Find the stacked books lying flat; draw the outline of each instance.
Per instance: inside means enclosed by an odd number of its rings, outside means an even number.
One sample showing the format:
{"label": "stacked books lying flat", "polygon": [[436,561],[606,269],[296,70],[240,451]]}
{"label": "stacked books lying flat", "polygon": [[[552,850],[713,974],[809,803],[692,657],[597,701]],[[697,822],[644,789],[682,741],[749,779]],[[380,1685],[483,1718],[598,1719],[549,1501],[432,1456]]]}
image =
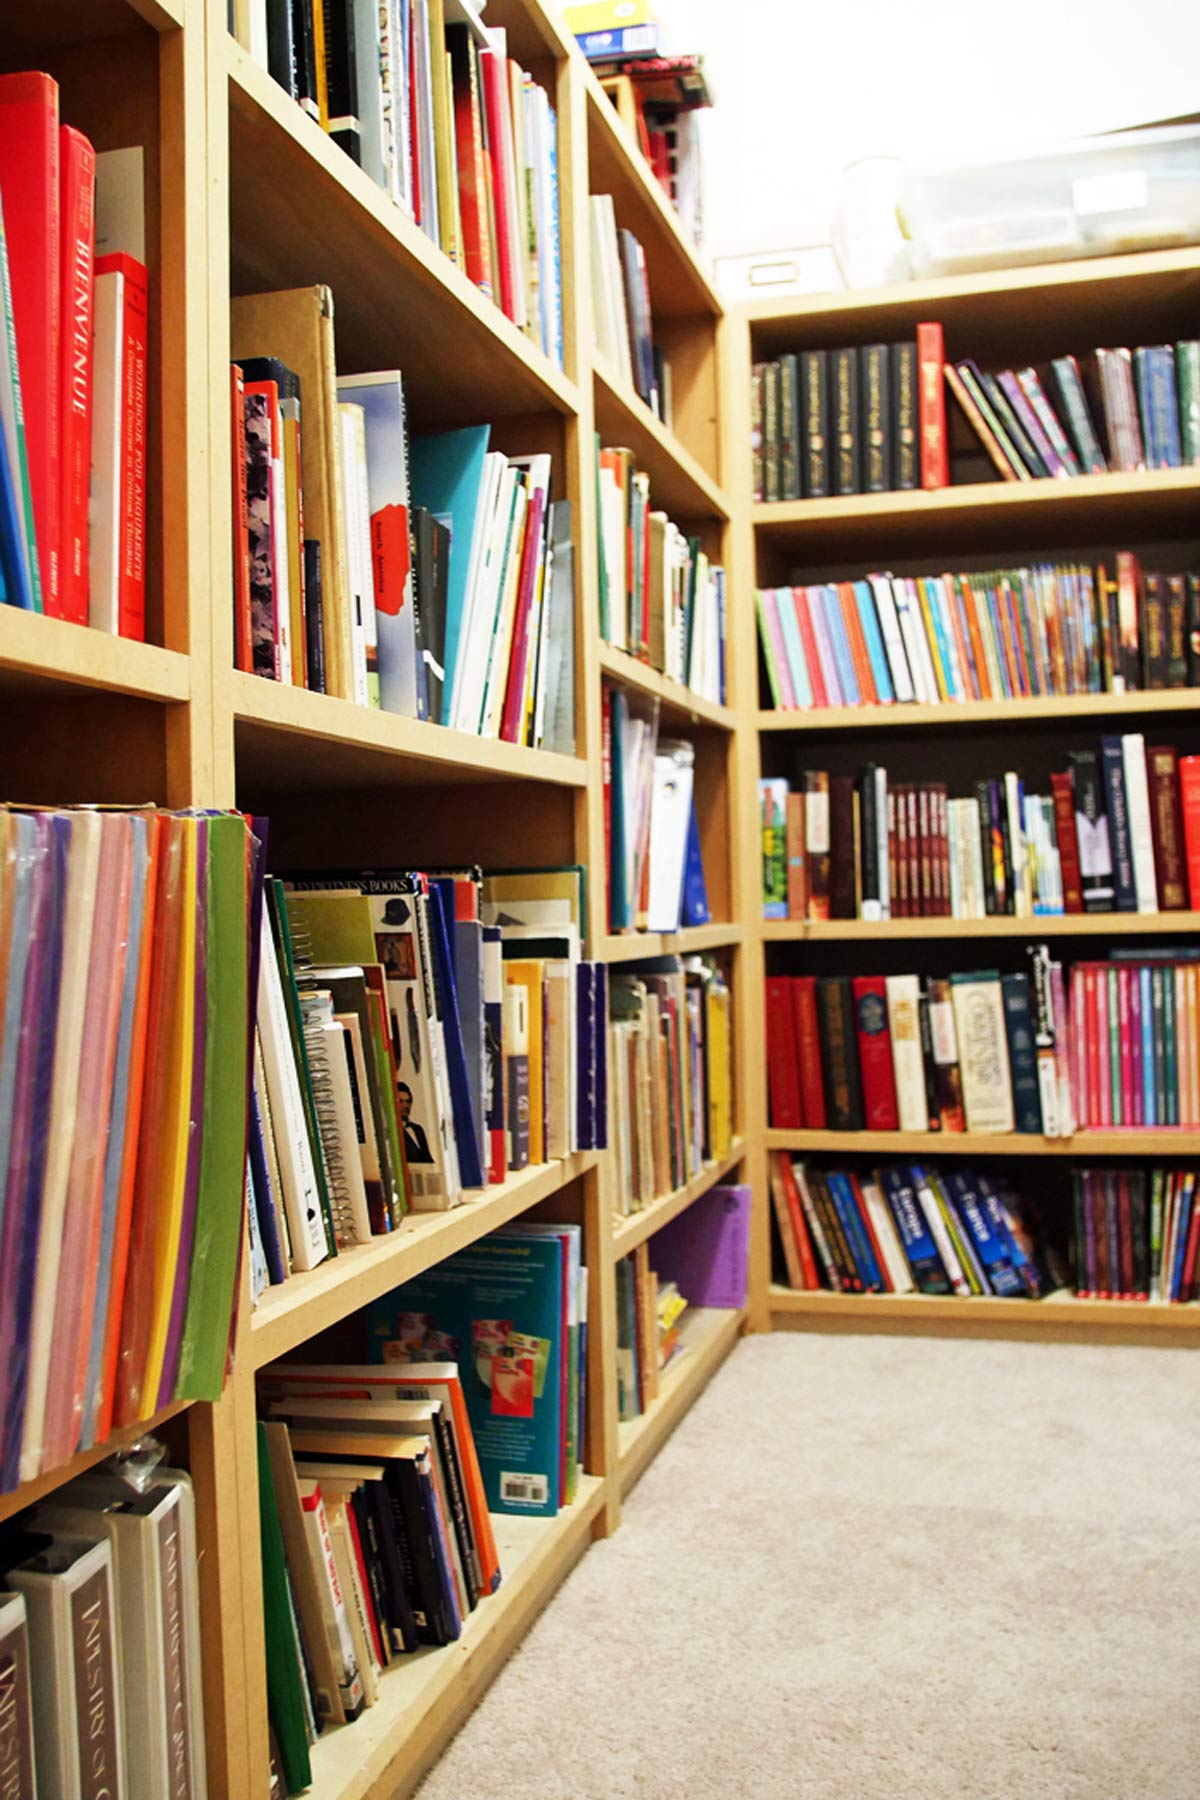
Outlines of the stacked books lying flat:
{"label": "stacked books lying flat", "polygon": [[[701,139],[696,112],[713,104],[701,54],[657,55],[642,42],[656,26],[634,25],[620,29],[597,30],[577,37],[599,81],[613,98],[612,82],[622,77],[632,90],[638,146],[675,211],[685,232],[699,245],[702,235]],[[632,38],[638,40],[638,48],[623,54],[618,46]]]}
{"label": "stacked books lying flat", "polygon": [[[289,1793],[309,1785],[309,1746],[326,1726],[352,1720],[376,1702],[386,1670],[420,1648],[455,1642],[473,1610],[499,1588],[502,1575],[491,1514],[551,1517],[575,1499],[582,1470],[586,1392],[586,1270],[581,1263],[581,1227],[518,1222],[466,1249],[372,1305],[367,1322],[370,1363],[357,1366],[275,1364],[259,1381],[265,1421],[259,1428],[270,1718]],[[497,1294],[503,1294],[504,1318],[495,1317]]]}
{"label": "stacked books lying flat", "polygon": [[570,503],[552,500],[549,455],[510,458],[489,449],[489,426],[472,427],[408,441],[402,377],[398,371],[334,377],[332,298],[326,288],[310,288],[237,298],[232,303],[235,362],[232,377],[235,661],[241,670],[484,736],[571,753],[574,747],[574,587]]}
{"label": "stacked books lying flat", "polygon": [[918,323],[915,341],[808,351],[753,365],[751,395],[754,498],[766,501],[945,487],[951,484],[945,388],[953,394],[976,438],[1002,478],[1013,481],[1179,467],[1200,462],[1200,342],[1097,350],[1082,363],[1073,355],[1058,356],[1046,367],[986,372],[972,360],[946,361],[942,325]]}
{"label": "stacked books lying flat", "polygon": [[711,566],[698,538],[685,536],[663,513],[651,511],[649,477],[637,469],[632,452],[625,449],[602,449],[597,438],[597,453],[600,632],[604,642],[633,655],[706,699],[723,704],[726,698],[726,597],[724,568]]}
{"label": "stacked books lying flat", "polygon": [[1072,1287],[1080,1298],[1177,1302],[1196,1300],[1200,1227],[1194,1202],[1198,1178],[1193,1170],[1073,1169],[1071,1227],[1064,1247],[1051,1240],[1038,1207],[1016,1193],[1007,1179],[966,1168],[950,1172],[912,1164],[865,1170],[819,1168],[777,1152],[771,1159],[771,1198],[790,1288],[797,1291],[875,1292],[1038,1299]]}
{"label": "stacked books lying flat", "polygon": [[49,74],[30,72],[0,76],[0,300],[3,346],[0,356],[0,602],[144,641],[148,343],[142,152],[135,148],[98,154],[83,133],[59,121],[59,88]]}
{"label": "stacked books lying flat", "polygon": [[774,706],[785,710],[864,705],[925,704],[1054,695],[1176,689],[1200,685],[1200,576],[1143,571],[1133,552],[1118,552],[1112,574],[1105,565],[1043,564],[996,571],[910,578],[877,573],[856,581],[760,590],[756,596],[760,643]]}
{"label": "stacked books lying flat", "polygon": [[659,1396],[660,1375],[687,1352],[685,1321],[689,1308],[737,1310],[745,1304],[748,1274],[750,1189],[740,1185],[713,1188],[636,1250],[616,1263],[617,1303],[617,1377],[619,1416],[623,1422],[641,1416]]}
{"label": "stacked books lying flat", "polygon": [[257,882],[257,844],[240,815],[2,809],[0,813],[0,992],[0,1156],[5,1198],[0,1208],[0,1258],[6,1299],[1,1318],[0,1486],[8,1490],[181,1397],[216,1399],[222,1390],[241,1245],[251,961],[249,921]]}
{"label": "stacked books lying flat", "polygon": [[584,870],[573,867],[482,876],[477,869],[438,874],[404,871],[325,873],[269,883],[262,927],[262,961],[248,1165],[253,1291],[396,1229],[407,1211],[440,1211],[514,1171],[606,1144],[607,970],[580,957],[586,902]]}
{"label": "stacked books lying flat", "polygon": [[669,932],[710,922],[695,800],[695,752],[690,742],[658,737],[658,701],[631,700],[619,686],[604,684],[602,718],[609,928],[613,933],[635,930]]}
{"label": "stacked books lying flat", "polygon": [[447,22],[444,0],[413,0],[401,7],[379,6],[375,0],[250,0],[249,51],[283,88],[549,358],[562,366],[562,291],[556,113],[545,91],[508,53],[505,30],[484,28],[473,8],[461,8],[455,22]]}
{"label": "stacked books lying flat", "polygon": [[778,1128],[819,1130],[1002,1133],[1071,1137],[1077,1128],[1159,1129],[1200,1125],[1200,1059],[1194,1052],[1200,1020],[1200,961],[1192,951],[1113,952],[1110,960],[1075,964],[1070,971],[1070,1005],[1062,963],[1052,961],[1044,944],[1030,950],[1031,973],[987,970],[925,980],[914,975],[768,978],[766,985],[771,1121]]}
{"label": "stacked books lying flat", "polygon": [[589,200],[592,289],[595,299],[595,345],[612,370],[640,395],[656,417],[669,426],[672,419],[670,365],[654,342],[645,253],[632,231],[617,228],[612,195],[590,195]]}
{"label": "stacked books lying flat", "polygon": [[609,1089],[612,1107],[610,1137],[614,1149],[617,1213],[625,1216],[682,1187],[708,1163],[727,1155],[732,1147],[732,1021],[729,989],[721,972],[707,957],[660,957],[610,974]]}
{"label": "stacked books lying flat", "polygon": [[1050,773],[1048,793],[1031,792],[1016,771],[971,783],[968,797],[952,797],[947,782],[893,783],[884,767],[870,763],[853,775],[806,772],[800,791],[790,792],[785,777],[760,780],[763,845],[763,918],[798,920],[920,918],[1042,917],[1113,912],[1151,914],[1200,907],[1200,757],[1181,757],[1169,746],[1147,746],[1140,732],[1101,738],[1099,751],[1071,751],[1067,769]]}
{"label": "stacked books lying flat", "polygon": [[206,1778],[195,1501],[189,1475],[143,1458],[135,1481],[125,1479],[115,1464],[95,1467],[6,1528],[0,1544],[0,1663],[4,1671],[5,1778],[14,1796],[176,1794],[183,1800],[205,1800]]}

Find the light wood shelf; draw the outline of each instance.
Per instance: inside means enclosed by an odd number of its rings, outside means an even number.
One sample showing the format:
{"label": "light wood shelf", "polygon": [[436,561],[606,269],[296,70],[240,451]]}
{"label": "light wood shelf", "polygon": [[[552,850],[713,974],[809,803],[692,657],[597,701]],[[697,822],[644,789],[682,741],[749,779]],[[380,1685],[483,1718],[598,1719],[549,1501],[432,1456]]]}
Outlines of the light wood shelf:
{"label": "light wood shelf", "polygon": [[188,1410],[192,1402],[180,1399],[161,1409],[148,1419],[115,1429],[103,1442],[75,1454],[66,1462],[26,1481],[8,1493],[0,1494],[0,1524],[52,1493],[66,1482],[94,1467],[100,1462],[159,1430],[164,1424]]}
{"label": "light wood shelf", "polygon": [[85,689],[119,694],[161,703],[184,702],[190,698],[190,667],[187,655],[5,605],[0,605],[0,691],[10,696],[18,692]]}
{"label": "light wood shelf", "polygon": [[732,947],[741,943],[744,929],[738,924],[716,922],[702,926],[688,927],[673,933],[636,932],[612,935],[602,939],[597,954],[601,960],[614,964],[667,955],[685,956]]}
{"label": "light wood shelf", "polygon": [[816,921],[763,921],[762,934],[766,942],[866,941],[880,944],[895,940],[1018,938],[1036,938],[1053,936],[1118,938],[1124,935],[1193,935],[1200,930],[1200,913],[1183,911],[1152,914],[1125,913],[1088,913],[1023,918],[998,916],[975,919],[931,918],[899,918],[878,923],[861,919]]}
{"label": "light wood shelf", "polygon": [[660,1393],[641,1417],[621,1423],[619,1430],[620,1451],[619,1476],[622,1494],[632,1487],[735,1345],[745,1322],[745,1309],[693,1308],[684,1314],[680,1329],[680,1342],[686,1347],[660,1376]]}
{"label": "light wood shelf", "polygon": [[664,511],[677,523],[710,516],[723,520],[728,518],[728,505],[715,480],[677,439],[671,429],[658,420],[644,400],[594,350],[593,367],[596,424],[605,445],[631,449],[640,469],[649,476],[652,508]]}
{"label": "light wood shelf", "polygon": [[529,1210],[596,1166],[596,1152],[578,1152],[561,1161],[536,1165],[511,1175],[504,1183],[482,1190],[469,1190],[465,1202],[444,1212],[408,1214],[395,1232],[345,1252],[264,1292],[250,1320],[250,1350],[254,1368],[262,1368],[298,1348],[311,1337]]}
{"label": "light wood shelf", "polygon": [[1079,1130],[1069,1139],[1051,1139],[1033,1134],[946,1133],[789,1130],[767,1129],[767,1149],[801,1153],[845,1155],[872,1154],[887,1160],[910,1158],[922,1160],[940,1156],[977,1157],[1049,1156],[1068,1157],[1080,1162],[1103,1156],[1139,1157],[1168,1156],[1189,1160],[1200,1155],[1200,1132],[1181,1128]]}
{"label": "light wood shelf", "polygon": [[709,1162],[685,1185],[655,1199],[640,1211],[614,1217],[611,1241],[612,1254],[615,1261],[631,1253],[638,1245],[654,1235],[732,1173],[743,1160],[746,1147],[739,1137],[725,1156]]}
{"label": "light wood shelf", "polygon": [[823,1330],[936,1330],[952,1335],[1087,1335],[1095,1339],[1111,1335],[1152,1343],[1174,1340],[1200,1347],[1200,1305],[1088,1300],[1061,1291],[1039,1300],[897,1294],[850,1295],[823,1290],[797,1291],[773,1284],[769,1294],[772,1314],[782,1325]]}
{"label": "light wood shelf", "polygon": [[1169,690],[1143,690],[1114,694],[1080,694],[926,704],[797,710],[761,709],[758,714],[758,729],[763,732],[796,731],[807,732],[897,730],[935,728],[961,729],[983,724],[1020,726],[1036,720],[1093,721],[1110,717],[1132,717],[1195,712],[1200,705],[1200,688]]}
{"label": "light wood shelf", "polygon": [[686,729],[690,726],[707,725],[723,731],[732,731],[736,725],[735,715],[728,706],[701,697],[685,686],[617,647],[601,643],[598,654],[600,667],[604,674],[624,688],[657,700],[660,704],[660,723],[672,729]]}
{"label": "light wood shelf", "polygon": [[492,1515],[504,1581],[496,1593],[480,1599],[457,1642],[441,1647],[428,1647],[402,1659],[381,1677],[378,1702],[350,1725],[325,1729],[312,1749],[312,1800],[363,1800],[363,1796],[408,1793],[450,1732],[476,1701],[500,1663],[587,1546],[604,1498],[604,1481],[584,1475],[575,1502],[552,1519]]}

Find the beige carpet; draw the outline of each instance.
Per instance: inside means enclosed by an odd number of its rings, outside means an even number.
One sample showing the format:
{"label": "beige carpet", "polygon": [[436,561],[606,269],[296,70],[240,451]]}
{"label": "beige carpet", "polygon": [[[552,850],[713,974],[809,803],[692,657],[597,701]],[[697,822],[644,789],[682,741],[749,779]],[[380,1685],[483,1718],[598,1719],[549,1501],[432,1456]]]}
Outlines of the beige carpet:
{"label": "beige carpet", "polygon": [[630,1496],[621,1532],[590,1550],[419,1792],[420,1800],[953,1800],[1194,1800],[1200,1793],[1200,1359],[1196,1352],[886,1338],[783,1336],[745,1340]]}

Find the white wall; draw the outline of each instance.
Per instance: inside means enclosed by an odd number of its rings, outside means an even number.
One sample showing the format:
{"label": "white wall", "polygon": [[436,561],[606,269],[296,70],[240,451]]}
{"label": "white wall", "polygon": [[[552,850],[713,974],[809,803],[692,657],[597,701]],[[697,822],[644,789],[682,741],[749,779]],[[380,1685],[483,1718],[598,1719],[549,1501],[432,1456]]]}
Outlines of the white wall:
{"label": "white wall", "polygon": [[1200,7],[1192,0],[900,0],[673,0],[657,0],[672,50],[701,50],[717,104],[704,123],[706,251],[709,255],[782,247],[825,238],[841,168],[865,154],[919,155],[1027,143],[1200,111]]}

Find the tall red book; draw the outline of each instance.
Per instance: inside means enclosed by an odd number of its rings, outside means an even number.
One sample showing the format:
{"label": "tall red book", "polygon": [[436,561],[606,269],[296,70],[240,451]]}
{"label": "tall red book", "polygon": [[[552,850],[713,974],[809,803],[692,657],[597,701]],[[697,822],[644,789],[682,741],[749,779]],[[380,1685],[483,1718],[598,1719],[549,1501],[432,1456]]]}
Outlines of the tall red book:
{"label": "tall red book", "polygon": [[944,378],[944,343],[942,325],[936,321],[917,324],[918,408],[921,484],[924,489],[939,489],[949,485]]}
{"label": "tall red book", "polygon": [[765,997],[771,1125],[777,1129],[803,1129],[805,1122],[801,1093],[796,1026],[791,997],[791,980],[787,977],[768,977],[765,984]]}
{"label": "tall red book", "polygon": [[856,1030],[863,1091],[865,1129],[871,1131],[899,1130],[898,1107],[884,977],[859,976],[853,979]]}
{"label": "tall red book", "polygon": [[58,84],[45,73],[27,72],[0,76],[0,183],[12,289],[17,352],[22,388],[30,481],[44,609],[50,616],[62,616],[59,570],[60,458],[60,153]]}
{"label": "tall red book", "polygon": [[1064,900],[1065,913],[1082,913],[1083,907],[1080,861],[1074,803],[1072,777],[1069,770],[1051,773],[1050,778],[1054,806],[1056,843],[1059,852]]}
{"label": "tall red book", "polygon": [[1178,765],[1182,810],[1189,908],[1200,909],[1200,755],[1180,757]]}
{"label": "tall red book", "polygon": [[87,624],[89,603],[88,520],[91,456],[95,211],[95,152],[87,137],[69,125],[60,126],[60,287],[59,384],[60,402],[59,599],[61,616],[76,623]]}
{"label": "tall red book", "polygon": [[464,263],[469,278],[492,298],[494,290],[488,210],[488,188],[477,58],[468,26],[452,26],[447,31],[447,47],[451,54],[452,92]]}
{"label": "tall red book", "polygon": [[497,51],[481,50],[479,58],[487,132],[488,154],[491,162],[500,304],[506,315],[517,324],[524,323],[524,300],[519,288],[520,276],[519,221],[516,211],[516,176],[511,108],[506,58]]}
{"label": "tall red book", "polygon": [[810,976],[793,978],[792,987],[802,1108],[806,1129],[823,1131],[826,1127],[826,1111],[820,1049],[820,1042],[815,990],[817,978]]}
{"label": "tall red book", "polygon": [[96,422],[90,507],[89,616],[92,625],[135,639],[145,639],[145,545],[148,342],[148,290],[146,266],[127,254],[116,252],[97,259],[95,269],[97,319],[94,400]]}

